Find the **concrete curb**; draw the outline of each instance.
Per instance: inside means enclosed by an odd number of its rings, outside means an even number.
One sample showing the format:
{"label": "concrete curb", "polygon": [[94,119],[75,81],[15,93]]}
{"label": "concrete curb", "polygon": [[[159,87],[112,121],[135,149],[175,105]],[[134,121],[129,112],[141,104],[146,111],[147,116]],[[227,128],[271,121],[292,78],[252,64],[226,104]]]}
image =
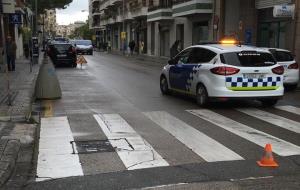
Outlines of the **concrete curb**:
{"label": "concrete curb", "polygon": [[[144,54],[135,54],[132,56],[124,56],[122,53],[122,52],[114,50],[107,54],[109,54],[121,56],[125,58],[139,61],[144,61],[153,63],[157,65],[166,65],[169,59],[170,58],[164,57],[151,56]],[[104,52],[99,52],[102,53]]]}
{"label": "concrete curb", "polygon": [[14,170],[20,148],[21,145],[19,140],[15,139],[1,139],[0,142],[0,151],[1,155],[0,160],[0,187],[9,179]]}

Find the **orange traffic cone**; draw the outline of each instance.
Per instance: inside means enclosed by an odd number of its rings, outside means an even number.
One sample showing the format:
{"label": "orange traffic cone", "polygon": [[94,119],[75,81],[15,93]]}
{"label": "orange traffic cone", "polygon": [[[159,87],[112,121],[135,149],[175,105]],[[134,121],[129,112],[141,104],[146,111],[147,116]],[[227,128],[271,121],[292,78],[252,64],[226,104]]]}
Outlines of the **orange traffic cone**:
{"label": "orange traffic cone", "polygon": [[265,148],[265,152],[264,155],[260,161],[257,161],[257,164],[262,167],[277,167],[279,166],[274,160],[272,153],[272,148],[271,144],[266,144]]}

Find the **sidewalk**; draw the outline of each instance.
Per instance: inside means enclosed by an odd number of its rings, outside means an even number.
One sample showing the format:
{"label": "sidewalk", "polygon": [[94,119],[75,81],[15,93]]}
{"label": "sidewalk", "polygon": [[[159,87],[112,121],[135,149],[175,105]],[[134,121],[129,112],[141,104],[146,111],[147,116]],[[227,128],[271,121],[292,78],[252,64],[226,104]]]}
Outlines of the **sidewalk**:
{"label": "sidewalk", "polygon": [[[134,59],[140,61],[144,61],[154,63],[154,64],[165,65],[168,63],[169,58],[167,57],[156,56],[152,56],[145,54],[140,54],[134,53],[133,55],[125,54],[125,56],[124,56],[122,51],[112,50],[109,54],[118,55],[123,56],[130,59]],[[106,53],[108,52],[102,51],[98,51],[96,52]]]}
{"label": "sidewalk", "polygon": [[[16,71],[14,72],[4,73],[3,68],[6,65],[1,65],[2,67],[0,71],[0,190],[2,185],[6,183],[8,179],[12,177],[19,184],[23,183],[27,178],[26,174],[18,174],[18,179],[15,178],[15,168],[19,168],[22,167],[23,171],[30,171],[26,169],[31,162],[36,125],[26,123],[30,116],[32,100],[34,91],[35,83],[39,70],[40,64],[36,65],[33,65],[32,72],[30,72],[30,61],[25,59],[16,60]],[[8,105],[8,100],[7,79],[9,79],[10,87],[11,106]]]}
{"label": "sidewalk", "polygon": [[[34,91],[34,83],[38,73],[39,69],[39,65],[33,65],[32,73],[30,70],[30,64],[29,60],[21,59],[16,61],[16,72],[9,72],[7,77],[7,74],[3,72],[3,68],[0,72],[0,121],[25,120],[29,116],[30,112],[30,107],[32,98]],[[10,92],[12,103],[12,107],[7,104],[8,100],[7,81],[9,77],[10,87]]]}

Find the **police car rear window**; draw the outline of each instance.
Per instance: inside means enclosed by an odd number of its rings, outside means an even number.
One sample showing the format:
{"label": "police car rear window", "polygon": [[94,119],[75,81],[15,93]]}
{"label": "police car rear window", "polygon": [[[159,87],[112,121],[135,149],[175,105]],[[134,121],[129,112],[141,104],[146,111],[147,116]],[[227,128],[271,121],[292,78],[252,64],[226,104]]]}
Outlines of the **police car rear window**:
{"label": "police car rear window", "polygon": [[244,51],[240,52],[236,52],[224,53],[220,55],[221,61],[221,62],[225,64],[237,66],[252,67],[258,67],[271,66],[275,64],[276,64],[276,62],[273,57],[272,54],[263,52],[249,51]]}
{"label": "police car rear window", "polygon": [[272,52],[271,50],[272,55],[273,54],[277,61],[282,62],[289,61],[293,61],[294,59],[293,55],[289,52],[282,51],[278,51]]}

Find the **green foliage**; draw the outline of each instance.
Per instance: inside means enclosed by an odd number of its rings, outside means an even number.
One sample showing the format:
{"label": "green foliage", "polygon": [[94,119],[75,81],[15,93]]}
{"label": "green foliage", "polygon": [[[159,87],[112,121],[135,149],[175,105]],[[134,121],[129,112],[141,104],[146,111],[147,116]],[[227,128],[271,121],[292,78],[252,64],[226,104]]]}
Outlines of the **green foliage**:
{"label": "green foliage", "polygon": [[[42,13],[46,10],[44,9],[52,9],[56,8],[60,9],[67,8],[65,7],[73,1],[74,0],[37,0],[38,12],[39,13],[41,14]],[[32,10],[35,10],[35,0],[31,0],[30,2]]]}
{"label": "green foliage", "polygon": [[75,39],[73,38],[81,39],[92,40],[93,33],[89,28],[89,26],[87,22],[86,24],[78,28],[76,28],[74,32],[68,37],[72,39],[72,38]]}

